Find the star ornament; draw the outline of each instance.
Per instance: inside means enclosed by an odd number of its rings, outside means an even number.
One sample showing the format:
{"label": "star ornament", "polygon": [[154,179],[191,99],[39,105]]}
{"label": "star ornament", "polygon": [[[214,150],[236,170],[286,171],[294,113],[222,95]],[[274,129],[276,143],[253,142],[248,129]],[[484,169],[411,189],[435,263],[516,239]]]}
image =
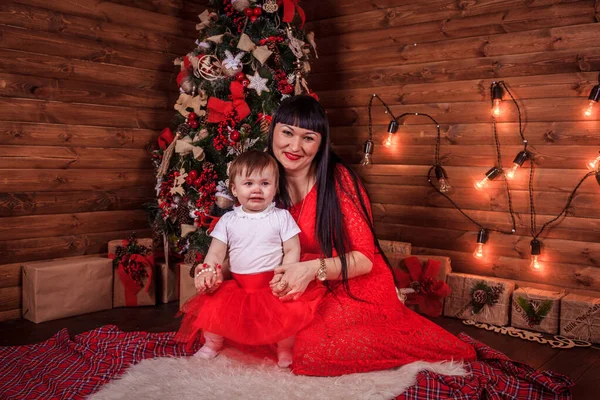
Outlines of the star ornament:
{"label": "star ornament", "polygon": [[254,75],[246,75],[246,76],[250,82],[247,87],[250,89],[254,89],[257,93],[258,96],[260,96],[264,90],[266,92],[270,92],[270,91],[267,86],[268,78],[262,78],[256,70]]}

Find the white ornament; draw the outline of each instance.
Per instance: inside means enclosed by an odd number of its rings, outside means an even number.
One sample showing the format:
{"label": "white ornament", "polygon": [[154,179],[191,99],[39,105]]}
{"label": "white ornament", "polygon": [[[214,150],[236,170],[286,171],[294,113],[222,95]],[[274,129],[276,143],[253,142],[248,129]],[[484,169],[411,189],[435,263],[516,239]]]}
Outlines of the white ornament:
{"label": "white ornament", "polygon": [[276,13],[279,8],[279,7],[276,0],[266,0],[263,4],[263,6],[262,7],[265,12],[270,13]]}
{"label": "white ornament", "polygon": [[260,97],[263,91],[267,92],[271,92],[270,91],[267,86],[268,78],[262,78],[259,74],[257,70],[253,76],[249,75],[246,75],[250,82],[247,87],[250,89],[254,89]]}
{"label": "white ornament", "polygon": [[241,52],[237,54],[234,57],[233,54],[228,50],[226,50],[225,53],[226,57],[222,62],[223,67],[229,70],[238,70],[242,68],[243,66],[241,60],[241,59],[245,54],[245,52]]}

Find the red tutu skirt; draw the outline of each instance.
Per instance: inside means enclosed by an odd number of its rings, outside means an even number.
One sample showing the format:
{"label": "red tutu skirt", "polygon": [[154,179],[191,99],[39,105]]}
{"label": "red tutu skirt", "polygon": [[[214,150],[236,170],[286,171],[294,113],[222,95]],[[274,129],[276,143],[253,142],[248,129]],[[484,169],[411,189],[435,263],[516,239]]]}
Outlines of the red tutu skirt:
{"label": "red tutu skirt", "polygon": [[324,286],[312,283],[297,301],[282,301],[272,293],[269,283],[274,275],[273,271],[263,273],[246,275],[232,273],[233,279],[224,281],[215,293],[194,296],[183,305],[181,311],[184,315],[181,326],[176,336],[176,340],[190,343],[196,340],[201,330],[220,335],[229,340],[242,345],[259,345],[272,344],[294,335],[312,321],[318,304],[326,290]]}

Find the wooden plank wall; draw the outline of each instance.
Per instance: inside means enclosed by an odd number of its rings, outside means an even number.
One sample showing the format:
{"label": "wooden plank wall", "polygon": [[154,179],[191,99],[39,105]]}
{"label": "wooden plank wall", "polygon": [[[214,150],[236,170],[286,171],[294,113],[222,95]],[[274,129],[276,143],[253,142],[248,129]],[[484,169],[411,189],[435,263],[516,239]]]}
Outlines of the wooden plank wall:
{"label": "wooden plank wall", "polygon": [[[524,131],[537,165],[534,182],[538,227],[561,212],[571,191],[586,172],[585,162],[596,157],[600,148],[600,110],[591,118],[584,118],[583,111],[600,70],[600,0],[415,0],[410,2],[397,0],[324,0],[319,7],[307,7],[308,28],[315,31],[320,56],[308,83],[319,93],[331,119],[334,143],[344,159],[358,164],[367,134],[367,104],[372,93],[377,93],[391,106],[393,113],[427,112],[440,122],[442,133],[441,157],[454,187],[452,198],[469,214],[490,228],[511,229],[504,183],[498,182],[480,194],[472,186],[496,161],[491,120],[489,86],[493,80],[504,80],[521,105],[526,126]],[[426,173],[434,161],[436,127],[422,117],[409,117],[397,135],[397,144],[387,151],[381,144],[389,119],[377,101],[373,110],[376,149],[373,168],[361,171],[372,197],[377,231],[380,238],[412,242],[414,253],[451,256],[455,271],[555,285],[562,287],[600,291],[600,188],[593,177],[582,185],[566,218],[541,236],[544,269],[536,272],[529,267],[530,248],[528,194],[528,169],[519,172],[512,186],[512,201],[518,218],[516,235],[492,234],[486,248],[488,255],[481,263],[472,257],[478,229],[427,184]],[[507,103],[498,128],[504,166],[510,166],[515,155],[522,149],[515,108]]]}
{"label": "wooden plank wall", "polygon": [[134,229],[141,235],[150,234],[142,204],[153,196],[154,179],[148,148],[173,116],[172,106],[177,96],[173,59],[194,49],[196,16],[205,8],[202,0],[115,0],[111,1],[79,0],[63,1],[17,0],[0,3],[0,320],[20,317],[21,292],[20,262],[106,252],[108,240],[125,237]]}

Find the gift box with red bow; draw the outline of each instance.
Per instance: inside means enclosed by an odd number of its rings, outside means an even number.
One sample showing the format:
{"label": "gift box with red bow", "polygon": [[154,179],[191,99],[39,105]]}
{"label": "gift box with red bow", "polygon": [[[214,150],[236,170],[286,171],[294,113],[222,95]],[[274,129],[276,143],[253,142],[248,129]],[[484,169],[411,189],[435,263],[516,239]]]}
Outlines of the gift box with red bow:
{"label": "gift box with red bow", "polygon": [[125,240],[114,240],[109,242],[108,247],[109,252],[108,257],[113,260],[114,273],[113,284],[113,307],[130,307],[150,305],[156,305],[155,280],[154,271],[155,267],[153,251],[153,242],[151,238],[137,239],[133,236]]}

